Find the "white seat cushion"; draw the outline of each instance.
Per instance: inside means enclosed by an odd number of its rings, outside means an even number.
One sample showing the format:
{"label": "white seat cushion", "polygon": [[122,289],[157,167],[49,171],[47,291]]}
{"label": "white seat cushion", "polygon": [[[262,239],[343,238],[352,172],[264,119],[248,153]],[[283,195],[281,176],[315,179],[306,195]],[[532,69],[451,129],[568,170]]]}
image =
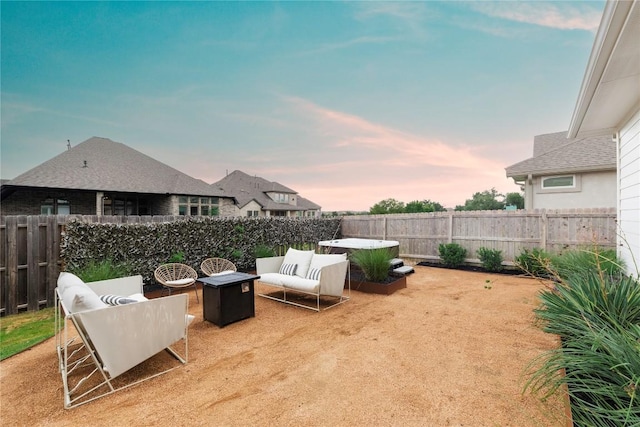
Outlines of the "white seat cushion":
{"label": "white seat cushion", "polygon": [[221,272],[215,273],[213,273],[209,276],[216,277],[214,276],[219,276],[228,274],[236,272],[233,270],[226,270]]}
{"label": "white seat cushion", "polygon": [[129,295],[128,298],[133,299],[134,299],[139,302],[145,301],[149,300],[141,293],[137,293],[135,294]]}
{"label": "white seat cushion", "polygon": [[264,273],[260,275],[260,279],[258,279],[258,281],[272,285],[277,286],[283,286],[282,281],[282,277],[285,276],[279,273]]}
{"label": "white seat cushion", "polygon": [[319,288],[319,281],[315,280],[307,279],[294,276],[282,276],[282,283],[284,287],[307,292],[317,293]]}
{"label": "white seat cushion", "polygon": [[195,282],[195,279],[189,278],[183,278],[185,279],[180,279],[168,281],[167,280],[166,285],[173,286],[181,286],[188,285]]}

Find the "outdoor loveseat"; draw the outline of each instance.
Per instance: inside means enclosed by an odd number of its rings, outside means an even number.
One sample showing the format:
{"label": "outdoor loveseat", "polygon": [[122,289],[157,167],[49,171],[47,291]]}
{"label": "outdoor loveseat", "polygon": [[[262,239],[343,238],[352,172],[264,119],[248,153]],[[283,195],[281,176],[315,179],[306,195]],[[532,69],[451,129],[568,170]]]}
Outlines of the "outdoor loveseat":
{"label": "outdoor loveseat", "polygon": [[[283,292],[271,293],[258,293],[263,297],[314,310],[320,311],[320,297],[331,297],[335,302],[327,307],[328,308],[347,301],[350,297],[350,280],[348,275],[349,263],[346,254],[318,254],[313,251],[303,251],[290,248],[284,256],[261,258],[256,259],[256,274],[260,276],[258,282],[276,288]],[[315,306],[301,303],[300,299],[292,300],[288,294],[292,292],[315,296]],[[345,279],[347,283],[347,293],[345,296]]]}
{"label": "outdoor loveseat", "polygon": [[[87,283],[71,273],[63,272],[59,276],[56,291],[56,344],[64,391],[64,408],[71,408],[164,373],[187,362],[188,355],[187,338],[187,327],[194,317],[188,314],[188,295],[181,294],[149,300],[143,296],[142,275]],[[113,379],[165,349],[177,359],[163,365],[162,371],[127,381]]]}

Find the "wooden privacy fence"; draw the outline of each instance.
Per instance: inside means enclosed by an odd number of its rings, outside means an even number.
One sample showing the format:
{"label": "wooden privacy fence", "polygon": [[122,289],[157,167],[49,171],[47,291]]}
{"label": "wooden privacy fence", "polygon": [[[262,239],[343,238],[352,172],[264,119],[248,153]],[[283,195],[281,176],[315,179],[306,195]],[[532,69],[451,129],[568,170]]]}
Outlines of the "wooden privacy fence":
{"label": "wooden privacy fence", "polygon": [[607,248],[616,248],[616,210],[612,208],[598,209],[490,211],[467,211],[381,215],[349,216],[342,218],[342,237],[378,239],[400,241],[399,256],[417,261],[440,258],[438,248],[441,243],[458,243],[466,249],[468,261],[477,262],[476,252],[481,246],[502,251],[504,262],[511,263],[524,249],[541,248],[553,253],[567,249],[573,249],[591,245],[596,245]]}
{"label": "wooden privacy fence", "polygon": [[[81,215],[43,216],[0,216],[0,315],[14,314],[22,310],[34,311],[44,307],[52,307],[54,303],[54,293],[59,273],[62,268],[61,247],[65,225],[76,219],[83,223],[128,224],[171,223],[181,221],[190,221],[194,217],[180,216],[85,216]],[[288,233],[297,236],[307,236],[310,226],[312,231],[326,232],[325,228],[314,225],[315,219],[294,219],[295,224],[307,222],[312,225],[300,228],[296,225],[290,228]],[[289,246],[301,249],[312,249],[318,239],[314,237],[310,242],[297,241],[284,243],[288,240],[282,240],[273,248],[280,253],[284,253]],[[246,218],[219,218],[233,221],[233,226],[238,221],[253,221]],[[337,219],[335,227],[331,225],[331,236],[336,234],[339,222]],[[275,229],[282,231],[281,227]]]}
{"label": "wooden privacy fence", "polygon": [[[484,247],[501,250],[505,261],[510,263],[525,248],[543,248],[550,252],[596,244],[602,247],[616,247],[616,209],[581,209],[577,210],[482,211],[356,216],[347,216],[342,219],[341,231],[342,237],[354,237],[400,241],[400,257],[418,260],[438,259],[438,247],[440,243],[457,243],[466,248],[470,261],[474,261],[477,248]],[[60,247],[64,225],[77,216],[0,216],[0,314],[13,314],[23,309],[34,310],[54,304],[54,291],[61,266]],[[184,216],[155,216],[151,217],[125,216],[81,216],[82,221],[98,223],[134,223],[167,222],[185,220]]]}
{"label": "wooden privacy fence", "polygon": [[[78,217],[74,215],[65,216],[38,215],[34,216],[0,216],[0,314],[13,314],[23,309],[33,311],[45,306],[53,306],[55,289],[62,262],[60,258],[60,247],[62,231],[66,222]],[[186,217],[164,216],[145,217],[129,216],[81,216],[83,221],[109,223],[130,223],[175,221]]]}

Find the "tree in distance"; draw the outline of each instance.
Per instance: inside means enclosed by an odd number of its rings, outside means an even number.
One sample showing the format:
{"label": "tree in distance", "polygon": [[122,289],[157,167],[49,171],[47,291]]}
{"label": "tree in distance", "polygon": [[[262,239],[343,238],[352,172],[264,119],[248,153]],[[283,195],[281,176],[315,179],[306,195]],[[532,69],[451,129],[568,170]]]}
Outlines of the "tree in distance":
{"label": "tree in distance", "polygon": [[406,213],[433,212],[447,210],[439,203],[426,199],[421,201],[415,200],[405,205],[404,203],[392,198],[388,198],[377,203],[369,209],[369,214],[383,214]]}

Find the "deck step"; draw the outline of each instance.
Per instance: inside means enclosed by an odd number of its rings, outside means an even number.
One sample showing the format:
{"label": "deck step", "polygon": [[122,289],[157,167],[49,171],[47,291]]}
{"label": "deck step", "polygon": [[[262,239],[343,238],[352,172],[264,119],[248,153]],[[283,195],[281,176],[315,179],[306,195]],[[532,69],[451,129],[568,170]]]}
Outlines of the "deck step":
{"label": "deck step", "polygon": [[403,260],[398,258],[394,258],[389,261],[389,262],[391,269],[396,269],[394,268],[402,267],[404,264]]}
{"label": "deck step", "polygon": [[403,266],[393,269],[393,273],[398,275],[402,275],[402,276],[413,273],[415,271],[413,267],[409,266],[404,266],[403,264]]}

